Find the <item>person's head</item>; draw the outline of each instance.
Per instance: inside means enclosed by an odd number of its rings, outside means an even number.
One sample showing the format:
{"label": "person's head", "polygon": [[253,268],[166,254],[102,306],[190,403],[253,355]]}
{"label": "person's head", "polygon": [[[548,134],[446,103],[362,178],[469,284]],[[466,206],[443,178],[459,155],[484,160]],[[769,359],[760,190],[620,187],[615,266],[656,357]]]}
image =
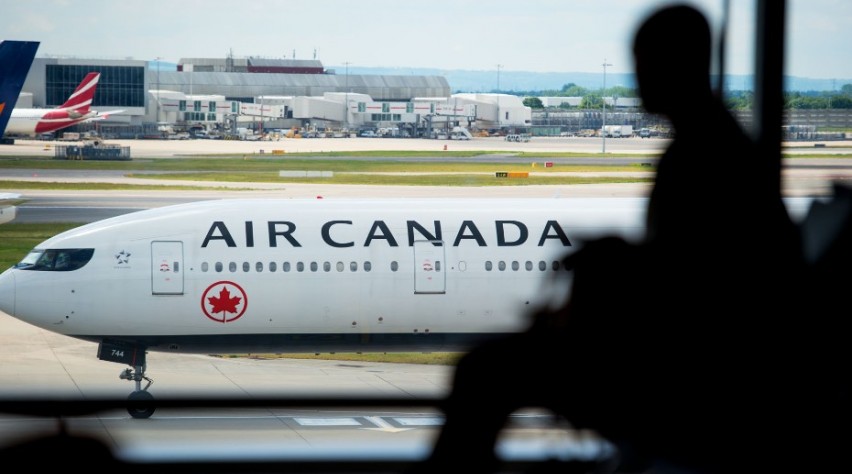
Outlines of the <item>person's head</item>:
{"label": "person's head", "polygon": [[690,101],[690,97],[697,97],[710,91],[711,30],[705,16],[699,11],[689,5],[674,5],[655,11],[641,24],[634,38],[633,49],[637,81],[644,108],[651,113],[671,114]]}

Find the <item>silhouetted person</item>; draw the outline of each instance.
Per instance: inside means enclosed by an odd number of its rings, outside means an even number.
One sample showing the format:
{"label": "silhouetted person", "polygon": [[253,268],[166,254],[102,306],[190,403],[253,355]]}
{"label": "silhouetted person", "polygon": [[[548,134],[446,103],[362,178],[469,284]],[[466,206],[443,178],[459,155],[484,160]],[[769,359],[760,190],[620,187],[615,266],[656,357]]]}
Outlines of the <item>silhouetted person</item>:
{"label": "silhouetted person", "polygon": [[527,331],[478,346],[460,360],[445,407],[446,420],[427,463],[419,468],[434,471],[464,460],[478,472],[493,472],[498,465],[494,450],[501,430],[512,412],[525,407],[545,407],[566,418],[574,427],[594,430],[618,447],[619,471],[672,468],[696,472],[767,471],[804,465],[819,457],[796,450],[815,448],[804,429],[815,428],[812,409],[818,399],[812,366],[820,361],[816,332],[805,306],[809,288],[798,227],[791,221],[781,198],[778,156],[762,156],[710,87],[711,33],[705,17],[692,7],[679,5],[660,9],[649,16],[636,32],[633,49],[640,96],[647,111],[665,116],[673,126],[675,137],[660,159],[648,209],[646,238],[636,245],[614,236],[589,241],[564,261],[574,269],[569,302],[558,310],[540,310]]}

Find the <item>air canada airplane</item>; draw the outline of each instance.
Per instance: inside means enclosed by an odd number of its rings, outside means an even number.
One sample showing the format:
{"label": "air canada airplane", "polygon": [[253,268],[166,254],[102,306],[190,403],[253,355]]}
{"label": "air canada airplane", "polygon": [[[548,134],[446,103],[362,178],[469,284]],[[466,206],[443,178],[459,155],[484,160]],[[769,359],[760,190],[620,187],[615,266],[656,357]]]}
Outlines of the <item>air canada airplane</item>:
{"label": "air canada airplane", "polygon": [[[87,74],[69,98],[60,106],[52,109],[34,108],[14,108],[6,129],[6,134],[27,135],[33,135],[57,131],[85,121],[103,119],[107,117],[107,113],[101,113],[90,108],[92,103],[100,77],[100,73],[92,72]],[[112,111],[108,114],[120,113],[122,111]]]}
{"label": "air canada airplane", "polygon": [[[570,271],[561,260],[586,238],[605,233],[639,237],[643,229],[644,199],[590,199],[428,199],[360,200],[353,199],[217,200],[167,206],[114,217],[63,232],[39,244],[20,263],[0,274],[0,311],[47,330],[97,343],[99,359],[129,365],[119,377],[136,382],[130,400],[152,400],[146,369],[146,352],[201,353],[459,351],[487,337],[524,329],[530,311],[564,300]],[[134,418],[150,417],[154,409],[129,409]]]}

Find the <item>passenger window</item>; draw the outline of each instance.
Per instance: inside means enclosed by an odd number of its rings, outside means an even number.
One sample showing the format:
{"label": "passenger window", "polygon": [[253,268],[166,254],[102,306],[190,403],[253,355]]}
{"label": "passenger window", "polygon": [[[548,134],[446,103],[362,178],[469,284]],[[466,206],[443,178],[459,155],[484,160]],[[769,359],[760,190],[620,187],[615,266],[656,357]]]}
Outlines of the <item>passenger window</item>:
{"label": "passenger window", "polygon": [[355,272],[357,271],[358,267],[357,262],[353,262],[350,262],[350,271]]}
{"label": "passenger window", "polygon": [[323,263],[323,269],[325,272],[329,272],[331,270],[331,266],[330,262],[327,261]]}
{"label": "passenger window", "polygon": [[237,268],[237,266],[235,262],[230,262],[229,265],[229,271],[233,273],[234,272],[236,272]]}
{"label": "passenger window", "polygon": [[398,271],[398,262],[394,261],[392,261],[391,264],[391,270],[394,272]]}
{"label": "passenger window", "polygon": [[215,265],[215,270],[217,273],[223,271],[223,266],[222,262],[216,262]]}
{"label": "passenger window", "polygon": [[298,262],[297,265],[297,271],[299,272],[303,272],[304,270],[304,263],[302,262]]}
{"label": "passenger window", "polygon": [[519,262],[517,261],[513,261],[511,265],[513,271],[518,271],[520,267]]}
{"label": "passenger window", "polygon": [[506,267],[506,263],[504,261],[500,261],[498,264],[498,269],[501,271],[505,271]]}
{"label": "passenger window", "polygon": [[316,272],[318,270],[318,266],[317,262],[311,262],[310,265],[310,269],[312,272]]}
{"label": "passenger window", "polygon": [[364,271],[366,272],[370,272],[371,270],[371,262],[367,261],[365,261],[363,265]]}
{"label": "passenger window", "polygon": [[261,272],[263,271],[263,263],[261,262],[256,262],[256,272],[260,273]]}
{"label": "passenger window", "polygon": [[290,272],[291,267],[290,262],[283,262],[282,265],[282,271],[286,272]]}
{"label": "passenger window", "polygon": [[485,267],[486,271],[492,271],[493,267],[493,263],[490,261],[486,261],[485,263]]}
{"label": "passenger window", "polygon": [[528,271],[532,271],[533,269],[533,263],[530,261],[526,261],[525,264],[525,269]]}
{"label": "passenger window", "polygon": [[202,273],[203,272],[207,273],[209,269],[209,265],[208,262],[203,262],[201,266]]}
{"label": "passenger window", "polygon": [[271,272],[275,272],[277,268],[277,266],[276,262],[269,262],[269,266],[268,264],[269,270]]}
{"label": "passenger window", "polygon": [[250,270],[250,266],[249,262],[243,262],[242,267],[243,272],[249,272]]}

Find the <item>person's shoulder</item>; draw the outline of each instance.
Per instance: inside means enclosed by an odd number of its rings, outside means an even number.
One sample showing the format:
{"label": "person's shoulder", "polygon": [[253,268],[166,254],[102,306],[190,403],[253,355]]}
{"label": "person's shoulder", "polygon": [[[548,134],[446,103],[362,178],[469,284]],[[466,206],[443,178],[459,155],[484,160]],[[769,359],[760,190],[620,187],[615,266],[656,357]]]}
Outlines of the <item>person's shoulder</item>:
{"label": "person's shoulder", "polygon": [[590,240],[581,244],[581,247],[575,252],[567,256],[562,262],[570,269],[586,268],[592,266],[608,266],[607,262],[627,261],[638,255],[642,252],[643,245],[630,242],[619,236],[605,236]]}

